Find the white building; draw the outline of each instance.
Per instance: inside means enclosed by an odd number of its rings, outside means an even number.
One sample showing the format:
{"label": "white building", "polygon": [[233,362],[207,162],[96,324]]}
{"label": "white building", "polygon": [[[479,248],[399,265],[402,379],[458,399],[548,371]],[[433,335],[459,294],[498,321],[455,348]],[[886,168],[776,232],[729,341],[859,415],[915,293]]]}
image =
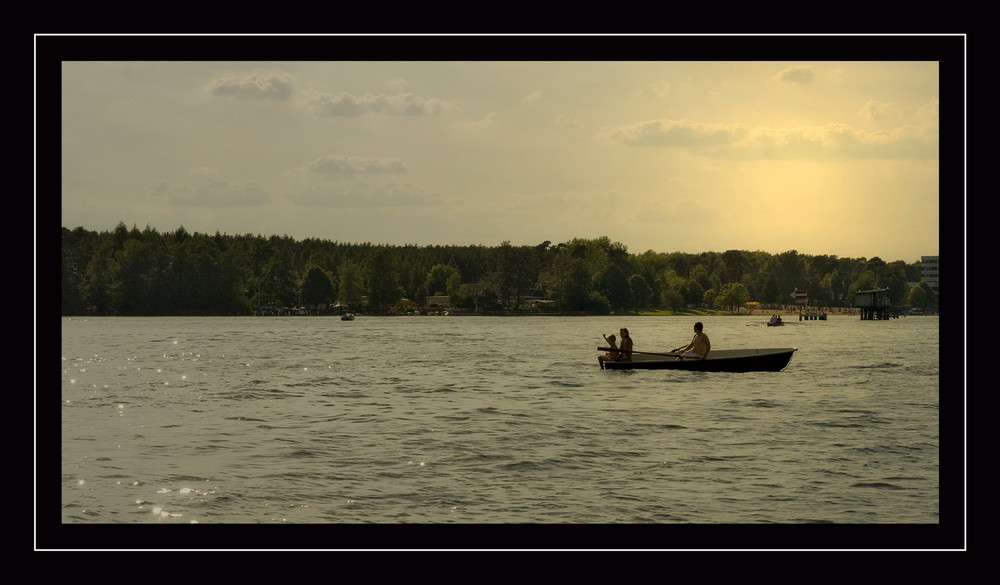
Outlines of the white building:
{"label": "white building", "polygon": [[939,256],[921,256],[921,279],[928,284],[935,294],[939,296]]}

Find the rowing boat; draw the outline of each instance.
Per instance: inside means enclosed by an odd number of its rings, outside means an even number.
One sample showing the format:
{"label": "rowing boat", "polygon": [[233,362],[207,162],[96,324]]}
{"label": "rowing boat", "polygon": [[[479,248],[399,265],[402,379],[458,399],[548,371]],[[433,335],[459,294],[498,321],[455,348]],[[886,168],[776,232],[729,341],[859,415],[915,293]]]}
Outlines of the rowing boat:
{"label": "rowing boat", "polygon": [[[666,352],[661,353],[633,351],[631,361],[599,361],[603,369],[625,370],[638,369],[665,369],[699,371],[735,372],[766,371],[775,372],[784,370],[797,348],[764,348],[762,349],[744,349],[712,350],[706,359],[678,358],[679,354]],[[608,351],[610,348],[598,348],[599,351]]]}

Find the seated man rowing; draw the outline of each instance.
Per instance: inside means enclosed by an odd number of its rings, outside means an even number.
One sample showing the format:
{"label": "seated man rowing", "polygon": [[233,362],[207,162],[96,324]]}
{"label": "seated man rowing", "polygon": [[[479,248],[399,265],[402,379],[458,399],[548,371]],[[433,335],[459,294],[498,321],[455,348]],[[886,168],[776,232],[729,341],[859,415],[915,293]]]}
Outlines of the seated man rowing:
{"label": "seated man rowing", "polygon": [[711,344],[709,338],[703,331],[703,324],[697,321],[694,325],[694,335],[691,342],[685,346],[673,350],[669,353],[673,353],[684,352],[676,358],[679,360],[686,358],[695,359],[705,359],[711,348]]}

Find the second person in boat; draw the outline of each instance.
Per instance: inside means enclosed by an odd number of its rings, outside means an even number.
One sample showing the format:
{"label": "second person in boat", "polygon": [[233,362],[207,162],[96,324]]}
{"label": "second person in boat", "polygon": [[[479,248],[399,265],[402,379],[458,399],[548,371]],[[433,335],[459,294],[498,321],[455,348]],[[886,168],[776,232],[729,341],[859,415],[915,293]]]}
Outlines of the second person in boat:
{"label": "second person in boat", "polygon": [[620,344],[618,357],[616,361],[632,361],[632,355],[633,341],[627,328],[621,328],[620,331],[621,340]]}

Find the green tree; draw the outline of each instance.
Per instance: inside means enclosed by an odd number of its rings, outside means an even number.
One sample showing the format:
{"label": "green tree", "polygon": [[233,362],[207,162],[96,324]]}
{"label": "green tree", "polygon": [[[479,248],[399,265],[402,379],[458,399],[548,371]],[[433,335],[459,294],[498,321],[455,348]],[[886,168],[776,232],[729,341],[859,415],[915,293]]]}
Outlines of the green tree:
{"label": "green tree", "polygon": [[740,282],[731,282],[723,286],[715,300],[716,305],[724,307],[731,311],[735,311],[739,307],[744,307],[751,299],[748,289]]}
{"label": "green tree", "polygon": [[368,304],[372,311],[379,313],[388,312],[403,296],[403,291],[399,285],[398,276],[390,254],[387,249],[381,248],[375,253],[370,271],[368,290]]}
{"label": "green tree", "polygon": [[516,278],[516,262],[513,247],[509,241],[503,241],[495,253],[494,268],[493,274],[490,280],[493,289],[502,306],[508,309],[512,308],[513,304],[512,299],[517,295]]}
{"label": "green tree", "polygon": [[721,260],[724,267],[719,271],[724,274],[725,282],[742,282],[751,264],[750,256],[744,251],[740,250],[729,250],[721,255]]}
{"label": "green tree", "polygon": [[[718,289],[721,284],[721,280],[719,279],[717,274],[713,274],[705,264],[695,264],[690,270],[686,277],[683,272],[677,271],[681,276],[691,282],[697,283],[703,290],[714,288]],[[683,285],[678,285],[678,290]]]}
{"label": "green tree", "polygon": [[930,285],[922,280],[918,286],[924,291],[924,303],[922,306],[926,307],[930,307],[937,306],[938,302],[937,296]]}
{"label": "green tree", "polygon": [[251,280],[251,287],[254,292],[252,298],[254,307],[269,306],[276,308],[293,306],[298,295],[298,288],[295,277],[289,268],[277,258],[270,258],[260,275]]}
{"label": "green tree", "polygon": [[565,275],[560,284],[561,309],[569,311],[586,311],[591,304],[591,279],[585,263],[582,259],[573,259],[567,268]]}
{"label": "green tree", "polygon": [[657,276],[669,267],[669,260],[666,254],[658,253],[651,250],[648,250],[637,256],[633,257],[633,263],[635,267],[636,273],[642,277],[650,289],[648,300],[652,308],[658,307],[661,291]]}
{"label": "green tree", "polygon": [[311,266],[307,271],[300,286],[299,298],[301,303],[307,307],[312,307],[320,304],[323,308],[328,307],[336,297],[336,290],[331,277],[327,272],[317,266]]}
{"label": "green tree", "polygon": [[86,268],[94,252],[95,239],[87,232],[80,227],[72,231],[62,227],[61,238],[61,309],[63,315],[83,315],[87,313],[87,308],[83,295],[83,287],[86,277]]}
{"label": "green tree", "polygon": [[833,291],[833,273],[827,273],[822,277],[817,285],[810,285],[809,295],[811,303],[818,306],[833,306],[835,298]]}
{"label": "green tree", "polygon": [[631,288],[629,286],[627,277],[618,264],[608,264],[596,277],[594,289],[604,297],[612,310],[617,311],[631,309],[634,305],[634,301]]}
{"label": "green tree", "polygon": [[124,242],[123,249],[116,254],[118,269],[118,280],[120,284],[118,303],[119,312],[124,315],[147,315],[162,314],[164,307],[157,300],[156,278],[159,273],[160,263],[152,246],[136,238],[128,237]]}
{"label": "green tree", "polygon": [[118,252],[124,249],[125,243],[129,236],[129,230],[123,222],[119,222],[114,231],[113,240],[113,250]]}
{"label": "green tree", "polygon": [[880,282],[881,286],[889,289],[890,299],[895,303],[902,303],[909,294],[909,289],[907,281],[907,267],[905,263],[901,261],[894,261],[884,265],[881,272],[882,276]]}
{"label": "green tree", "polygon": [[856,278],[852,283],[850,287],[852,294],[852,302],[854,292],[865,290],[873,290],[877,288],[877,280],[874,272],[870,270],[866,270],[859,273]]}
{"label": "green tree", "polygon": [[704,292],[703,301],[703,305],[707,307],[714,307],[719,306],[717,303],[717,298],[719,294],[716,289],[709,289]]}
{"label": "green tree", "polygon": [[603,294],[596,290],[590,290],[587,300],[582,310],[593,313],[606,314],[612,311],[612,306],[608,299]]}
{"label": "green tree", "polygon": [[400,283],[404,291],[403,295],[415,300],[421,301],[427,296],[435,293],[427,284],[428,272],[424,260],[414,257],[419,251],[411,247],[393,251],[392,253],[396,258]]}
{"label": "green tree", "polygon": [[789,250],[774,257],[772,267],[778,286],[780,302],[787,303],[790,299],[789,295],[797,288],[807,287],[807,273],[804,257],[795,250]]}
{"label": "green tree", "polygon": [[513,247],[509,241],[504,241],[495,251],[492,274],[487,280],[502,305],[508,309],[519,309],[523,302],[525,291],[533,287],[538,281],[538,271],[535,267],[538,253],[537,247]]}
{"label": "green tree", "polygon": [[102,249],[97,249],[86,266],[84,281],[81,286],[81,297],[87,314],[96,315],[114,315],[118,313],[120,293],[119,269],[117,263],[112,255],[110,246],[106,246]]}
{"label": "green tree", "polygon": [[768,272],[761,293],[761,299],[766,303],[774,304],[775,303],[783,303],[779,289],[777,280],[773,273]]}
{"label": "green tree", "polygon": [[628,285],[632,293],[633,305],[634,312],[638,312],[640,309],[648,307],[652,296],[652,290],[645,278],[641,274],[635,273],[628,278]]}
{"label": "green tree", "polygon": [[[202,234],[189,234],[185,231],[178,231],[163,246],[167,261],[158,280],[157,288],[164,292],[160,297],[163,314],[188,315],[204,315],[231,314],[244,308],[239,292],[242,287],[241,271],[234,267],[220,262],[221,255],[215,242]],[[154,239],[146,238],[148,242]]]}
{"label": "green tree", "polygon": [[704,297],[704,290],[698,281],[690,280],[685,279],[682,284],[679,290],[686,305],[698,306],[702,304],[702,300]]}
{"label": "green tree", "polygon": [[677,310],[685,307],[685,298],[679,290],[670,288],[663,288],[661,291],[661,297],[660,301],[662,306],[676,311]]}
{"label": "green tree", "polygon": [[364,276],[361,267],[355,262],[351,260],[345,260],[340,266],[338,271],[339,275],[339,299],[341,303],[346,305],[353,309],[360,306],[364,295],[365,286],[364,281]]}
{"label": "green tree", "polygon": [[700,299],[689,299],[685,294],[691,287],[691,285],[697,286],[697,283],[681,276],[672,268],[666,268],[660,272],[657,276],[658,287],[660,291],[660,302],[662,306],[674,310],[682,308],[687,304],[700,304]]}
{"label": "green tree", "polygon": [[449,298],[450,304],[453,306],[458,306],[464,302],[463,296],[464,292],[461,276],[458,270],[456,268],[455,272],[450,274],[446,284],[445,291]]}
{"label": "green tree", "polygon": [[928,296],[926,291],[921,286],[917,285],[910,288],[906,303],[911,306],[920,307],[926,307],[928,304]]}
{"label": "green tree", "polygon": [[[599,311],[606,306],[622,309],[625,298],[631,311],[647,306],[714,306],[720,299],[729,303],[727,285],[741,283],[756,301],[787,304],[792,288],[807,288],[811,301],[830,306],[850,306],[858,289],[889,288],[893,302],[902,302],[915,294],[910,283],[919,281],[920,262],[885,262],[880,258],[839,258],[831,255],[807,256],[792,250],[775,255],[759,251],[728,250],[721,253],[645,252],[631,255],[625,246],[606,237],[591,239],[576,238],[556,245],[514,246],[508,241],[499,246],[374,246],[369,243],[347,244],[311,238],[298,242],[287,236],[235,235],[190,233],[182,227],[162,234],[148,226],[143,230],[120,223],[114,230],[97,233],[78,228],[72,231],[62,228],[62,310],[64,314],[242,314],[249,306],[289,306],[300,300],[300,286],[313,266],[325,271],[344,302],[359,306],[368,285],[384,292],[383,296],[410,295],[413,299],[445,291],[456,305],[499,309],[497,295],[508,310],[520,309],[525,294],[541,294],[556,300],[559,310]],[[927,304],[937,305],[937,297],[922,285]],[[622,274],[631,276],[625,279],[629,294],[620,287]]]}
{"label": "green tree", "polygon": [[571,271],[571,267],[576,261],[564,243],[555,247],[551,260],[547,267],[541,271],[539,276],[540,284],[544,285],[560,310],[568,310],[566,305],[567,281]]}
{"label": "green tree", "polygon": [[458,269],[452,266],[441,264],[435,264],[426,275],[426,288],[432,295],[439,295],[448,294],[449,280],[455,275],[459,275]]}

